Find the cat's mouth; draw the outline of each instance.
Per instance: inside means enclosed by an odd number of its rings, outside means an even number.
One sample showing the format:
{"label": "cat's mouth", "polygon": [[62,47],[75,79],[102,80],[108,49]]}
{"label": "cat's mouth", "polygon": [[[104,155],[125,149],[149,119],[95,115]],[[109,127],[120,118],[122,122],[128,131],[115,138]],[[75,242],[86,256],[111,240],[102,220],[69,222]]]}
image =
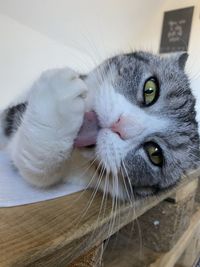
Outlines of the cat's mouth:
{"label": "cat's mouth", "polygon": [[98,133],[100,129],[99,122],[97,116],[97,115],[94,111],[90,111],[85,113],[83,123],[76,139],[75,138],[74,146],[77,148],[82,148],[86,147],[87,148],[91,148],[95,147],[97,140]]}

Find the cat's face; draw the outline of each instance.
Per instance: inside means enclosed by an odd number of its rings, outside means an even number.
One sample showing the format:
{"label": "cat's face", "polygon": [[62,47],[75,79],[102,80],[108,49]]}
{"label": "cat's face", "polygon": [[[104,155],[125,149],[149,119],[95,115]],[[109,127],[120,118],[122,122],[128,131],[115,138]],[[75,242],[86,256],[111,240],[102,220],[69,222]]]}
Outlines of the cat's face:
{"label": "cat's face", "polygon": [[168,58],[162,58],[148,53],[140,52],[127,54],[117,56],[108,60],[102,64],[95,70],[89,74],[86,80],[88,87],[92,89],[88,99],[89,109],[96,112],[101,128],[98,134],[95,150],[95,156],[98,160],[105,168],[107,172],[113,175],[112,182],[114,187],[115,179],[118,179],[119,184],[128,186],[131,184],[134,190],[141,193],[152,192],[155,190],[165,188],[175,183],[180,177],[184,173],[188,170],[196,167],[199,160],[199,142],[197,124],[195,120],[195,109],[194,111],[195,100],[191,92],[189,85],[189,81],[184,71],[184,66],[188,55],[182,54],[176,57]]}

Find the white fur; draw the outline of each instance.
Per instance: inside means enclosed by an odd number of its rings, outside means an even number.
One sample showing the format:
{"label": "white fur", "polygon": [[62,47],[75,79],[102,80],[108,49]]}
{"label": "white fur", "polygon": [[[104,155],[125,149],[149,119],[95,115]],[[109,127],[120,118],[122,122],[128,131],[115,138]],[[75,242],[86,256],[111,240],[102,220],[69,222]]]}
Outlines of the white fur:
{"label": "white fur", "polygon": [[23,177],[36,186],[48,186],[57,183],[66,176],[67,170],[67,161],[71,153],[73,147],[73,143],[82,123],[85,105],[83,97],[86,91],[85,84],[78,77],[76,73],[66,67],[65,69],[46,71],[33,86],[29,95],[28,102],[29,103],[21,125],[8,146],[8,150],[14,163]]}

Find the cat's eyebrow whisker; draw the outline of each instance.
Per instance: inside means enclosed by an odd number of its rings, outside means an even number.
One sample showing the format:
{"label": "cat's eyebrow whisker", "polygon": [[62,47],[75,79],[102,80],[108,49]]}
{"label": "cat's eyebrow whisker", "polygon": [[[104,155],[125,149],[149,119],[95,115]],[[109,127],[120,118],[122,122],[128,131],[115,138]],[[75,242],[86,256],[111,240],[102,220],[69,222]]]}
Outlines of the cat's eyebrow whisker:
{"label": "cat's eyebrow whisker", "polygon": [[104,81],[105,76],[106,78],[106,74],[105,74],[103,69],[101,68],[97,68],[98,78],[98,82],[100,86]]}
{"label": "cat's eyebrow whisker", "polygon": [[[84,38],[87,43],[87,47],[86,52],[92,60],[95,66],[99,65],[99,61],[100,62],[104,59],[102,54],[101,53],[101,52],[98,47],[95,43],[92,38],[89,38],[87,34],[83,34],[83,33],[81,34],[83,38]],[[82,31],[85,32],[85,30]]]}
{"label": "cat's eyebrow whisker", "polygon": [[[95,44],[92,40],[92,38],[90,38],[85,34],[81,33],[83,40],[84,38],[86,43],[87,41],[88,49],[83,49],[85,50],[84,53],[86,52],[88,58],[90,58],[90,59],[94,66],[91,67],[94,67],[98,65],[100,60],[101,60],[101,56],[99,52],[99,50]],[[84,57],[78,57],[80,63],[86,67],[86,71],[88,68],[88,59],[84,59],[86,58]],[[79,48],[79,44],[75,42],[73,42],[73,46],[77,48]],[[85,29],[81,32],[85,32],[86,31]],[[99,57],[99,62],[98,60]]]}
{"label": "cat's eyebrow whisker", "polygon": [[[98,74],[98,79],[101,79],[98,81],[99,83],[100,86],[105,80],[106,77],[107,79],[107,73],[105,69],[106,68],[102,68],[101,65],[99,68],[98,66],[96,70]],[[108,61],[108,65],[108,66],[110,70],[110,66],[109,65],[110,65]],[[113,80],[113,77],[112,78]]]}

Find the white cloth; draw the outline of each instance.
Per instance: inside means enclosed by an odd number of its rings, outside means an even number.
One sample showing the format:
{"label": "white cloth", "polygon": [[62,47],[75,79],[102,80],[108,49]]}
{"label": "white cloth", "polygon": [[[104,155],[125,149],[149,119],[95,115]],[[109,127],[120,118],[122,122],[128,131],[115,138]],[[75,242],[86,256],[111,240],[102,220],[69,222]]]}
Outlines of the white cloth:
{"label": "white cloth", "polygon": [[52,199],[70,194],[81,190],[85,187],[81,185],[74,185],[66,182],[48,189],[40,189],[32,186],[25,181],[14,168],[11,163],[8,156],[5,152],[0,151],[0,207],[8,207],[22,205]]}

